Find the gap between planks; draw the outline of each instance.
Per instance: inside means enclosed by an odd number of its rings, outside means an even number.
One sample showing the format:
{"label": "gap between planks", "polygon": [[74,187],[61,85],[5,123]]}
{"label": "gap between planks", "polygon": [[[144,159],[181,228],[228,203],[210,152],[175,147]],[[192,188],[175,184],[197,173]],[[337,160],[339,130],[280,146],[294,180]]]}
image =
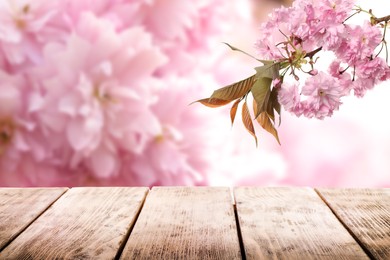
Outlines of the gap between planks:
{"label": "gap between planks", "polygon": [[[306,193],[304,188],[291,191],[287,190],[292,187],[272,187],[261,189],[254,187],[241,187],[234,190],[234,193],[238,209],[237,212],[242,235],[246,258],[255,259],[261,255],[266,258],[280,257],[287,259],[294,256],[298,259],[304,257],[315,259],[315,257],[324,258],[334,257],[339,253],[343,252],[344,259],[350,257],[359,257],[364,259],[369,258],[363,249],[348,232],[338,218],[336,218],[330,208],[312,188],[308,188]],[[327,240],[329,237],[322,232],[322,228],[328,228],[329,224],[333,227],[338,226],[340,233],[340,238]],[[300,203],[310,199],[303,208],[291,209],[288,204],[295,200],[288,196],[290,192],[299,195]],[[304,220],[306,215],[296,210],[308,210],[312,206],[316,206],[316,210],[309,210],[306,217],[318,216],[305,226],[301,227],[299,221]],[[319,241],[315,240],[307,246],[300,244],[295,244],[301,240],[296,240],[295,233],[302,235],[303,241],[310,242],[313,236],[319,239],[324,239],[328,241],[324,245]],[[297,223],[283,225],[279,223],[292,216],[285,216],[298,213]],[[345,248],[340,243],[338,248],[333,248],[335,242],[339,243],[339,240],[345,246],[349,247],[352,242],[355,246],[344,252]],[[277,224],[274,217],[278,217],[277,212],[273,212],[275,206],[280,205],[274,210],[284,209],[280,214],[281,218]],[[290,232],[287,228],[289,225],[295,227]],[[316,227],[313,232],[311,228],[314,224]],[[250,245],[244,245],[248,242],[254,243]],[[331,230],[326,229],[327,232],[331,234]],[[325,218],[321,215],[316,214],[326,214]],[[240,191],[238,198],[236,191]],[[259,211],[255,208],[259,205]],[[244,220],[240,217],[246,216]],[[276,205],[272,200],[276,200]],[[262,247],[261,242],[265,243]],[[241,203],[245,202],[245,206]]]}
{"label": "gap between planks", "polygon": [[[17,259],[41,254],[41,259],[53,259],[61,256],[89,258],[90,256],[110,258],[114,259],[122,243],[126,243],[125,236],[134,223],[135,216],[144,200],[149,189],[145,187],[138,189],[127,191],[125,187],[120,188],[113,188],[113,192],[107,189],[99,188],[96,189],[92,188],[77,188],[71,189],[64,195],[60,197],[61,203],[58,201],[49,208],[22,233],[8,246],[0,254],[0,259]],[[97,247],[91,246],[91,240],[96,245],[95,240],[103,241],[104,243],[98,244],[99,250],[96,250]],[[110,219],[115,220],[114,225],[108,222]],[[70,207],[75,207],[75,210],[66,210]],[[82,196],[82,200],[77,200],[78,196]],[[131,210],[133,204],[138,207]],[[84,237],[83,241],[79,241],[80,237]],[[48,227],[46,224],[47,221],[51,223]],[[64,210],[66,217],[62,218]],[[125,221],[131,217],[131,222]],[[33,247],[39,250],[35,253]],[[131,213],[127,214],[129,208]],[[71,220],[70,224],[65,222]],[[122,196],[122,194],[129,195],[129,196]],[[111,217],[111,212],[115,213]],[[91,205],[88,205],[91,200]]]}
{"label": "gap between planks", "polygon": [[[243,260],[238,237],[235,215],[230,187],[155,187],[148,195],[145,200],[145,204],[142,210],[121,256],[124,259],[145,259],[153,257],[171,257],[177,259],[199,259],[200,254],[206,258],[228,256]],[[226,214],[228,221],[220,217]],[[146,247],[139,246],[146,243]],[[222,237],[218,235],[227,235]]]}
{"label": "gap between planks", "polygon": [[6,243],[1,247],[0,248],[0,252],[3,250],[22,234],[26,229],[30,226],[43,214],[55,203],[67,192],[71,189],[67,187],[62,187],[65,188],[65,189],[62,194],[55,199],[35,217],[28,223],[16,234]]}
{"label": "gap between planks", "polygon": [[244,243],[243,239],[240,225],[238,215],[237,209],[234,198],[233,196],[233,205],[234,213],[236,224],[238,239],[240,248],[241,256],[243,260],[246,260],[246,257]]}
{"label": "gap between planks", "polygon": [[121,244],[115,257],[114,260],[118,260],[120,259],[124,249],[134,228],[136,224],[140,214],[142,210],[150,192],[150,188],[149,188],[146,193],[145,196],[144,200],[143,200],[135,217],[134,222],[130,228],[125,236],[122,244]]}
{"label": "gap between planks", "polygon": [[241,256],[243,260],[246,260],[245,248],[241,230],[238,214],[236,202],[234,194],[234,187],[229,187],[232,203],[236,225],[237,230],[237,234],[240,248]]}
{"label": "gap between planks", "polygon": [[317,188],[314,188],[314,190],[321,199],[331,211],[333,214],[337,219],[343,226],[353,238],[356,242],[362,249],[367,255],[370,259],[375,259],[375,258],[371,252],[368,249],[358,238],[348,225],[344,223],[344,222],[339,216],[336,211],[332,208],[325,198]]}
{"label": "gap between planks", "polygon": [[[234,191],[234,187],[229,187],[229,191],[231,200],[231,205],[233,208],[234,215],[236,226],[237,236],[239,244],[241,256],[242,260],[246,260],[245,250],[241,231],[238,215],[236,204],[233,189]],[[130,230],[128,235],[125,240],[116,257],[115,260],[119,260],[122,254],[126,244],[129,239],[134,228],[140,215],[144,205],[148,199],[148,195],[149,195],[151,190],[149,188],[149,191],[146,196],[137,215],[134,223]]]}

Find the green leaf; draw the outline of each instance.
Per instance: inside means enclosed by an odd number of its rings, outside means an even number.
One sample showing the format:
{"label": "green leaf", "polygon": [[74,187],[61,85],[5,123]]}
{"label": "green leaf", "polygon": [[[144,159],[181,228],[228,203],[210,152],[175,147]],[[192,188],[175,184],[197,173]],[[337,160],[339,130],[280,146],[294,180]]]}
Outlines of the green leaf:
{"label": "green leaf", "polygon": [[280,63],[275,63],[271,62],[273,63],[268,63],[262,66],[258,67],[255,68],[256,72],[257,72],[256,75],[258,78],[266,77],[267,78],[275,79],[279,77]]}
{"label": "green leaf", "polygon": [[270,88],[272,81],[272,79],[264,77],[260,78],[258,78],[251,89],[252,94],[254,99],[254,102],[256,102],[256,109],[254,109],[255,117],[256,119],[260,114],[261,112],[265,111],[267,107],[266,106],[268,102],[268,100],[270,96]]}
{"label": "green leaf", "polygon": [[219,89],[214,91],[210,98],[214,98],[228,101],[232,101],[242,97],[248,93],[252,87],[255,81],[255,75],[252,76],[248,78],[232,84]]}
{"label": "green leaf", "polygon": [[214,108],[217,107],[223,106],[231,102],[231,101],[219,99],[217,98],[204,98],[206,99],[201,99],[191,103],[192,104],[198,102],[208,107]]}
{"label": "green leaf", "polygon": [[268,112],[262,112],[257,119],[258,122],[262,128],[273,135],[279,144],[280,146],[280,141],[278,135],[278,133],[273,124],[267,113]]}
{"label": "green leaf", "polygon": [[256,145],[257,147],[257,139],[254,128],[252,120],[247,106],[247,102],[245,101],[242,107],[242,120],[245,127],[250,134],[255,138]]}
{"label": "green leaf", "polygon": [[238,101],[237,99],[231,108],[230,112],[231,120],[232,125],[233,125],[235,118],[238,107],[239,104],[242,99],[238,99]]}
{"label": "green leaf", "polygon": [[244,51],[229,44],[224,42],[228,47],[234,51],[237,51],[242,53],[260,62],[264,64],[269,64],[273,63],[273,61],[265,60],[261,60],[256,58],[252,55]]}

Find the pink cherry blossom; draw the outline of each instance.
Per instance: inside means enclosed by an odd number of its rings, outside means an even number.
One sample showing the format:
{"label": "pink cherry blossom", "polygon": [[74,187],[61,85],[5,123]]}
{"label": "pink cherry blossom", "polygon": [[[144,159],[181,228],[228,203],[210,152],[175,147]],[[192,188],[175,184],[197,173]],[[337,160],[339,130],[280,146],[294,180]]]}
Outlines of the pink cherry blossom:
{"label": "pink cherry blossom", "polygon": [[385,81],[390,78],[389,77],[390,75],[390,71],[389,67],[384,59],[380,57],[377,57],[372,59],[370,58],[363,60],[356,66],[356,74],[358,77],[365,78],[374,78],[376,83],[377,82],[381,81]]}
{"label": "pink cherry blossom", "polygon": [[338,109],[341,103],[340,99],[342,94],[339,88],[335,79],[329,75],[321,71],[319,74],[308,79],[302,89],[302,94],[308,97],[308,99],[304,101],[305,110],[304,114],[308,117],[314,116],[320,119],[322,119],[327,116],[330,116],[333,112],[333,111]]}
{"label": "pink cherry blossom", "polygon": [[[302,89],[299,97],[296,92],[301,90],[296,85],[284,85],[279,93],[279,100],[286,110],[299,116],[314,117],[321,119],[327,116],[331,116],[339,107],[341,103],[341,97],[349,95],[352,88],[355,95],[361,97],[368,89],[372,89],[377,83],[388,79],[390,70],[386,61],[378,56],[383,49],[378,47],[385,44],[383,36],[384,32],[382,25],[377,25],[374,15],[371,20],[367,19],[361,24],[350,24],[346,21],[354,11],[355,15],[363,11],[359,6],[354,9],[354,1],[308,0],[296,0],[290,8],[283,7],[273,11],[266,22],[261,25],[261,37],[256,44],[257,49],[261,59],[269,59],[280,63],[282,67],[288,67],[280,77],[287,77],[291,76],[296,80],[300,79],[299,73],[303,72],[310,75]],[[320,72],[315,62],[321,58],[322,51],[327,51],[336,56],[329,67],[330,75]],[[290,68],[291,74],[285,74]]]}
{"label": "pink cherry blossom", "polygon": [[[277,47],[282,42],[287,40],[286,38],[294,37],[299,40],[299,44],[307,53],[321,46],[325,49],[334,48],[340,44],[340,35],[344,32],[344,28],[341,24],[349,15],[354,4],[354,0],[342,1],[329,1],[297,0],[288,8],[282,7],[273,11],[268,20],[261,27],[261,37],[256,44],[259,54],[262,58],[269,59],[279,59],[286,55],[284,48]],[[292,52],[293,50],[290,45],[288,47]]]}
{"label": "pink cherry blossom", "polygon": [[350,91],[352,87],[352,77],[349,72],[348,72],[346,67],[342,67],[341,62],[342,61],[336,60],[330,64],[329,69],[329,74],[337,80],[337,84],[343,96],[346,96],[350,94]]}
{"label": "pink cherry blossom", "polygon": [[[125,151],[141,153],[147,141],[161,131],[158,120],[150,109],[155,93],[149,89],[144,88],[144,84],[152,85],[152,73],[165,62],[164,56],[152,45],[150,36],[140,28],[133,28],[117,34],[111,24],[98,19],[88,12],[80,21],[79,34],[70,38],[64,50],[58,51],[53,47],[48,46],[45,52],[47,63],[39,70],[50,73],[53,77],[47,76],[42,83],[46,93],[43,97],[45,101],[41,109],[36,111],[41,119],[42,126],[58,125],[51,122],[51,118],[61,118],[63,126],[58,129],[53,129],[53,135],[59,134],[56,130],[62,131],[66,138],[61,146],[69,146],[75,151],[70,164],[76,165],[84,160],[90,170],[102,178],[118,174],[120,167],[119,153]],[[133,46],[128,46],[128,42],[135,42]],[[125,69],[134,67],[130,72]]]}
{"label": "pink cherry blossom", "polygon": [[298,84],[292,84],[284,83],[278,93],[278,99],[281,105],[283,105],[284,109],[287,111],[297,114],[299,114],[300,108],[301,106],[300,101],[300,97]]}
{"label": "pink cherry blossom", "polygon": [[299,92],[299,88],[297,84],[293,85],[289,84],[283,84],[279,92],[279,101],[287,111],[291,112],[299,116],[303,114],[306,117],[315,117],[320,119],[332,115],[333,111],[338,109],[341,103],[340,99],[343,95],[336,83],[336,79],[333,77],[321,71],[320,73],[306,80],[305,84],[302,88],[300,95]]}
{"label": "pink cherry blossom", "polygon": [[[201,121],[201,116],[194,112],[192,107],[188,106],[191,101],[188,92],[195,94],[197,89],[199,89],[199,83],[189,82],[187,78],[172,77],[163,80],[170,87],[166,87],[159,93],[160,100],[151,107],[161,122],[162,132],[149,142],[144,153],[137,155],[134,161],[129,165],[135,176],[149,178],[153,185],[177,185],[181,184],[190,185],[194,183],[199,184],[205,183],[204,175],[208,170],[208,154],[207,150],[211,148],[208,143],[207,132],[208,125]],[[185,109],[177,109],[182,106]]]}
{"label": "pink cherry blossom", "polygon": [[7,71],[13,71],[16,65],[21,65],[25,62],[39,63],[41,58],[40,55],[45,39],[52,37],[54,33],[58,34],[54,37],[61,38],[62,32],[49,23],[58,13],[55,2],[43,0],[32,1],[22,0],[15,1],[11,0],[5,0],[0,3],[0,53],[4,58],[3,69],[7,69]]}
{"label": "pink cherry blossom", "polygon": [[340,46],[336,51],[336,55],[343,61],[352,66],[356,65],[360,61],[370,57],[377,46],[378,46],[382,39],[382,33],[378,27],[372,26],[369,22],[365,22],[364,26],[346,26],[346,32]]}
{"label": "pink cherry blossom", "polygon": [[181,185],[207,184],[206,174],[212,163],[207,153],[216,149],[210,147],[204,115],[199,115],[195,109],[187,106],[201,90],[217,84],[210,70],[220,58],[211,58],[210,45],[227,26],[217,21],[234,19],[229,10],[232,6],[224,1],[209,2],[197,0],[190,4],[179,1],[154,0],[150,1],[101,0],[95,1],[62,0],[16,1],[7,0],[0,3],[0,90],[0,133],[2,138],[0,144],[0,184],[5,185],[40,186],[115,185]]}

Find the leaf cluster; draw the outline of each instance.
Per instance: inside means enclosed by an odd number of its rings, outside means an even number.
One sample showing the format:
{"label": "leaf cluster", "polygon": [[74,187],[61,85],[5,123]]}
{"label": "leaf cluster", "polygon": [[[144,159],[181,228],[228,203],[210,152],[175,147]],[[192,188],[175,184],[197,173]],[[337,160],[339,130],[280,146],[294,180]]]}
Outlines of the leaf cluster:
{"label": "leaf cluster", "polygon": [[[281,107],[278,101],[278,88],[272,87],[272,81],[280,77],[279,73],[280,67],[280,63],[272,61],[258,60],[264,64],[262,66],[255,68],[256,72],[257,73],[245,79],[221,88],[214,91],[210,97],[196,101],[206,106],[214,108],[226,105],[234,101],[234,102],[230,110],[231,121],[233,125],[240,103],[243,102],[241,111],[242,115],[242,122],[247,130],[255,139],[257,145],[257,138],[253,122],[255,121],[265,130],[272,134],[280,145],[280,142],[275,125],[275,111],[279,116],[279,124],[281,123],[280,119]],[[250,93],[253,95],[253,119],[249,110],[247,98]],[[228,45],[231,49],[241,51],[238,49],[229,45]]]}

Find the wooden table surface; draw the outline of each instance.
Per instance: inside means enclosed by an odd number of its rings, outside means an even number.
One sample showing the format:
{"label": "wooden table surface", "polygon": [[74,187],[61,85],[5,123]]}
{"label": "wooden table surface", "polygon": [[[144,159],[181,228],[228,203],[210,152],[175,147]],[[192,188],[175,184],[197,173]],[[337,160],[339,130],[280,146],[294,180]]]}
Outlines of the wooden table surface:
{"label": "wooden table surface", "polygon": [[390,189],[320,189],[283,187],[277,188],[243,187],[234,188],[212,187],[155,187],[151,189],[139,187],[102,187],[94,188],[0,188],[0,259],[390,259]]}

